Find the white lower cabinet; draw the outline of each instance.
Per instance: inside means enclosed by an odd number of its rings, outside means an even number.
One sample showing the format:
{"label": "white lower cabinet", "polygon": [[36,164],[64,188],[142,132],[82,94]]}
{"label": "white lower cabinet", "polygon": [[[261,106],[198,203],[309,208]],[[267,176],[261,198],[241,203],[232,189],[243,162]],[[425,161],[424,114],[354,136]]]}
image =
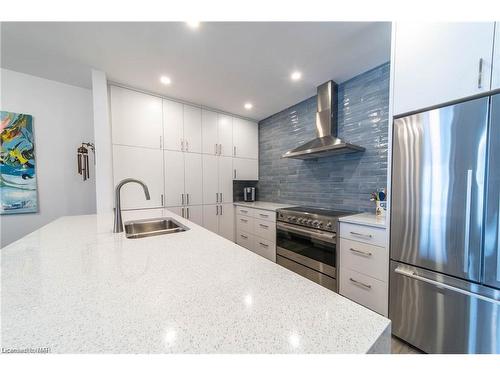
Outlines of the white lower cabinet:
{"label": "white lower cabinet", "polygon": [[229,240],[234,241],[234,211],[232,203],[228,204],[203,205],[203,225],[205,228],[222,236]]}
{"label": "white lower cabinet", "polygon": [[255,159],[233,158],[233,180],[258,180],[258,161],[259,160]]}
{"label": "white lower cabinet", "polygon": [[372,226],[340,222],[339,262],[339,293],[344,296],[384,316],[388,316],[388,285],[389,255],[385,229]]}
{"label": "white lower cabinet", "polygon": [[275,217],[276,213],[272,211],[263,210],[241,206],[236,206],[235,210],[236,212],[235,220],[236,226],[236,243],[276,263],[276,230]]}
{"label": "white lower cabinet", "polygon": [[162,207],[163,185],[163,171],[162,150],[128,146],[113,145],[113,165],[114,187],[122,180],[126,178],[134,178],[143,181],[148,187],[150,195],[150,200],[146,200],[143,188],[138,183],[129,183],[123,186],[121,190],[121,205],[122,209],[130,209]]}

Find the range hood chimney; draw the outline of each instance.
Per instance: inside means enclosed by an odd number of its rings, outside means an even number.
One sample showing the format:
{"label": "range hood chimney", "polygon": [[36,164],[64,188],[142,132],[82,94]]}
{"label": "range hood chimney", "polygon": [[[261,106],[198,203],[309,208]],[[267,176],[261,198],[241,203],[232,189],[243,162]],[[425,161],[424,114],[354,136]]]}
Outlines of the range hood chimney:
{"label": "range hood chimney", "polygon": [[307,143],[285,153],[282,157],[285,158],[308,159],[313,159],[327,156],[364,151],[365,148],[345,142],[337,137],[337,105],[338,85],[333,81],[328,81],[317,88],[317,100],[316,129],[317,137]]}

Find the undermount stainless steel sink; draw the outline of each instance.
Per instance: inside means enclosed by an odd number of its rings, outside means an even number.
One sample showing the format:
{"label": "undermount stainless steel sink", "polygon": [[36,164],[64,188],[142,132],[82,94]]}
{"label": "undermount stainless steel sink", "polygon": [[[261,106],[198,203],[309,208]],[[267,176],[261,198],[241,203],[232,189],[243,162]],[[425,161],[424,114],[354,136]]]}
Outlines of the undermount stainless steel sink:
{"label": "undermount stainless steel sink", "polygon": [[161,218],[144,219],[125,222],[125,232],[127,238],[135,239],[140,238],[181,232],[189,230],[189,228],[170,217]]}

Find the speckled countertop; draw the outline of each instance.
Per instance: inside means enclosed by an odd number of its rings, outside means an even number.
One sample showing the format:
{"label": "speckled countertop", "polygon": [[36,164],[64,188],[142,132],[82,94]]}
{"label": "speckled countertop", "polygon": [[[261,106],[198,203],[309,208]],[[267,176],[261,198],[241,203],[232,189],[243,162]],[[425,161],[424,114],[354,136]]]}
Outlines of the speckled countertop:
{"label": "speckled countertop", "polygon": [[338,221],[342,222],[372,226],[382,228],[386,228],[386,216],[378,216],[373,213],[361,213],[352,215],[340,217]]}
{"label": "speckled countertop", "polygon": [[282,208],[285,208],[295,206],[292,204],[283,204],[270,202],[262,201],[247,202],[241,201],[237,201],[239,202],[234,202],[234,205],[258,209],[266,210],[271,211],[275,211]]}
{"label": "speckled countertop", "polygon": [[344,353],[390,352],[390,321],[371,311],[180,217],[172,214],[174,218],[190,227],[188,232],[138,239],[126,239],[123,234],[110,233],[111,217],[91,215],[61,218],[1,250],[2,291],[1,310],[2,349],[26,349],[47,348],[54,353]]}

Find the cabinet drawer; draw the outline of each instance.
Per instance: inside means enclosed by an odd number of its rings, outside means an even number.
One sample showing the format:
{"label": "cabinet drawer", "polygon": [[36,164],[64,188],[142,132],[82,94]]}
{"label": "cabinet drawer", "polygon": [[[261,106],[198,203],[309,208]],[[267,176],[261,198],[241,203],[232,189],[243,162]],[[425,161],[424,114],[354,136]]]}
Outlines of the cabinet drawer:
{"label": "cabinet drawer", "polygon": [[377,246],[386,247],[387,242],[386,237],[386,230],[382,228],[379,228],[355,224],[340,222],[340,236],[344,238],[362,242],[372,244]]}
{"label": "cabinet drawer", "polygon": [[253,216],[257,219],[264,220],[275,223],[276,221],[276,212],[273,211],[261,210],[254,209]]}
{"label": "cabinet drawer", "polygon": [[276,262],[276,249],[274,241],[269,241],[261,238],[255,237],[254,240],[254,246],[253,250],[255,253],[260,255],[274,262]]}
{"label": "cabinet drawer", "polygon": [[388,301],[388,284],[345,267],[340,270],[340,294],[376,312],[387,317]]}
{"label": "cabinet drawer", "polygon": [[237,228],[238,230],[242,230],[248,233],[253,233],[254,231],[254,219],[253,217],[238,215],[236,217]]}
{"label": "cabinet drawer", "polygon": [[387,248],[341,238],[340,243],[340,268],[347,268],[377,279],[386,283],[388,279],[388,266],[389,256]]}
{"label": "cabinet drawer", "polygon": [[236,243],[241,246],[244,247],[249,250],[253,251],[254,249],[254,236],[240,230],[237,230],[236,239]]}
{"label": "cabinet drawer", "polygon": [[258,219],[254,219],[254,234],[259,237],[260,237],[269,241],[275,242],[276,240],[276,230],[275,223],[274,223],[267,221]]}
{"label": "cabinet drawer", "polygon": [[237,215],[241,215],[253,217],[253,211],[255,211],[251,208],[246,207],[236,206],[236,213]]}

